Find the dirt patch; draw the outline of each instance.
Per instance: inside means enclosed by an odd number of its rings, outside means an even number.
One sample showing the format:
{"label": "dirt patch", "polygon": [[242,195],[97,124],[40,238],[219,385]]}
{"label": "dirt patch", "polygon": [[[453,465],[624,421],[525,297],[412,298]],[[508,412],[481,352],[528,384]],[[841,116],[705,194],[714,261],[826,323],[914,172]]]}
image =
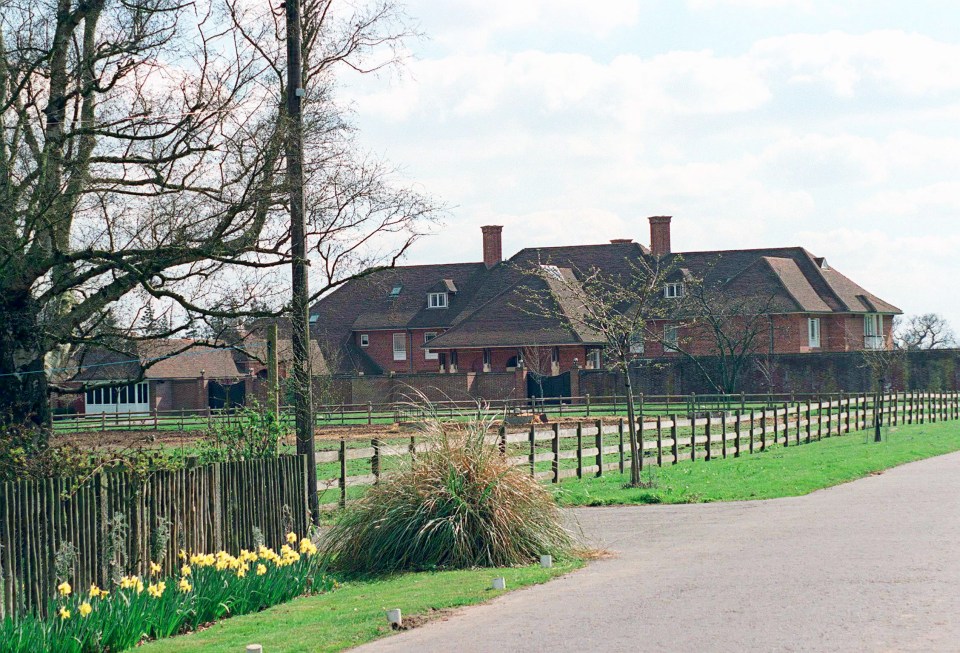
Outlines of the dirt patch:
{"label": "dirt patch", "polygon": [[381,627],[381,631],[385,632],[389,630],[398,631],[403,631],[415,629],[433,621],[442,620],[443,622],[459,610],[455,608],[434,609],[432,607],[428,612],[409,616],[405,615],[402,618],[402,625],[398,626],[394,624],[388,627]]}

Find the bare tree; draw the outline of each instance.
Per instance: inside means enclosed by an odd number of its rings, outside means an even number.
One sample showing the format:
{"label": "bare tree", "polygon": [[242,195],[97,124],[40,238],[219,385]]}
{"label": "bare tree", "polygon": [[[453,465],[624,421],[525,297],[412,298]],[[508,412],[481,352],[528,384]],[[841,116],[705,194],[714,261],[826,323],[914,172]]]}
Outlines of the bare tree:
{"label": "bare tree", "polygon": [[[290,259],[290,236],[284,209],[284,62],[282,13],[264,3],[218,0],[181,3],[176,0],[0,0],[0,419],[48,425],[48,374],[52,359],[69,360],[76,349],[99,343],[104,315],[139,313],[136,302],[161,302],[175,319],[152,337],[183,334],[197,317],[272,316],[285,309],[284,278]],[[393,264],[423,232],[421,224],[436,208],[428,198],[391,185],[391,169],[359,152],[342,109],[334,101],[335,74],[340,69],[368,72],[399,61],[397,46],[412,33],[399,9],[388,0],[356,8],[335,0],[308,0],[304,6],[304,139],[310,250],[319,263],[311,272],[315,297],[374,267]],[[137,339],[136,319],[128,329],[110,329],[111,338]],[[249,309],[256,298],[271,309]]]}
{"label": "bare tree", "polygon": [[[745,293],[727,288],[724,283],[710,282],[689,276],[683,283],[683,295],[673,305],[670,316],[681,331],[679,337],[669,345],[672,350],[678,352],[693,363],[703,377],[719,394],[730,394],[738,391],[743,373],[750,368],[757,354],[770,350],[776,327],[772,314],[782,307],[779,298],[772,294]],[[651,337],[662,338],[662,334],[656,333]]]}
{"label": "bare tree", "polygon": [[521,351],[523,363],[528,372],[529,376],[537,386],[539,390],[539,399],[544,400],[544,377],[552,376],[553,368],[552,347],[533,345],[523,346]]}
{"label": "bare tree", "polygon": [[540,282],[530,286],[525,294],[525,310],[537,315],[568,322],[590,339],[604,344],[613,368],[623,372],[628,416],[631,459],[630,486],[641,486],[640,453],[638,445],[635,398],[630,373],[631,362],[637,357],[637,344],[649,330],[650,321],[667,317],[663,299],[663,285],[675,267],[673,262],[647,256],[624,261],[622,270],[617,273],[605,272],[597,268],[584,269],[563,268],[549,264],[537,265],[525,271]]}
{"label": "bare tree", "polygon": [[957,343],[955,335],[948,321],[941,315],[934,313],[919,314],[894,324],[895,346],[908,350],[921,350],[940,349],[954,347]]}

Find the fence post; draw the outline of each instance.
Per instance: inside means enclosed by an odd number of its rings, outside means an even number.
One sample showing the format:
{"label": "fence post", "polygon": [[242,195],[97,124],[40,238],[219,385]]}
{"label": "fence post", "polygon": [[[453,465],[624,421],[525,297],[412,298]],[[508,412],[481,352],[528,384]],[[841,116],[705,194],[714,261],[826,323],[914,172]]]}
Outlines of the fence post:
{"label": "fence post", "polygon": [[724,409],[721,413],[721,419],[722,457],[724,460],[727,456],[727,435],[726,431],[727,419],[727,413]]}
{"label": "fence post", "polygon": [[690,439],[691,457],[691,462],[696,460],[696,412],[689,412],[689,418],[691,433]]}
{"label": "fence post", "polygon": [[656,430],[657,452],[656,458],[658,467],[662,467],[662,450],[663,446],[662,437],[662,416],[657,414],[656,423]]}
{"label": "fence post", "polygon": [[500,453],[501,457],[506,457],[507,442],[506,429],[505,425],[500,425],[498,432],[498,446]]}
{"label": "fence post", "polygon": [[735,418],[735,445],[736,449],[735,452],[734,457],[740,457],[741,451],[741,429],[742,411],[737,411]]}
{"label": "fence post", "polygon": [[671,421],[672,454],[673,460],[673,465],[678,464],[679,460],[678,428],[677,421],[677,414],[668,415]]}
{"label": "fence post", "polygon": [[823,434],[823,404],[822,397],[818,396],[818,420],[817,439],[818,441],[822,440]]}
{"label": "fence post", "polygon": [[[559,423],[554,422],[553,427],[552,452],[552,459],[553,483],[559,483],[560,479],[559,453],[560,451]],[[582,456],[582,444],[580,436],[580,423],[578,423],[578,449],[577,453],[578,459],[578,474],[582,476],[582,469],[580,463]]]}
{"label": "fence post", "polygon": [[591,402],[590,395],[588,392],[585,396],[586,414],[588,418],[591,414]]}
{"label": "fence post", "polygon": [[639,393],[639,402],[637,416],[638,424],[637,422],[638,446],[638,468],[642,471],[644,463],[644,428],[644,393]]}
{"label": "fence post", "polygon": [[619,453],[619,471],[622,475],[624,473],[625,463],[624,438],[624,421],[622,417],[618,420],[618,433],[619,441],[618,445]]}
{"label": "fence post", "polygon": [[[583,453],[582,430],[582,422],[577,421],[576,430],[576,445],[577,463],[576,472],[578,480],[581,480],[583,475]],[[559,469],[559,456],[557,456],[557,469]],[[558,443],[555,449],[556,453],[559,454]],[[557,471],[554,476],[558,476],[559,472]],[[556,430],[558,425],[554,425]],[[556,442],[559,442],[558,437]]]}
{"label": "fence post", "polygon": [[529,432],[529,459],[530,473],[533,478],[536,474],[535,468],[536,444],[536,433],[535,426],[531,424]]}
{"label": "fence post", "polygon": [[705,461],[710,461],[712,458],[712,423],[711,413],[707,412],[706,424],[706,448]]}
{"label": "fence post", "polygon": [[806,402],[805,412],[806,420],[806,442],[809,443],[812,441],[812,416],[811,403],[808,398]]}
{"label": "fence post", "polygon": [[[761,451],[766,451],[767,445],[766,437],[767,435],[767,408],[765,404],[761,410]],[[752,440],[752,433],[751,438]]]}
{"label": "fence post", "polygon": [[371,442],[373,450],[373,454],[371,458],[371,471],[375,478],[375,483],[379,483],[381,475],[380,446],[380,440],[377,438],[373,438]]}
{"label": "fence post", "polygon": [[596,434],[597,460],[597,464],[598,468],[596,476],[601,477],[604,471],[604,450],[603,429],[602,420],[597,418],[596,423],[597,432]]}
{"label": "fence post", "polygon": [[347,476],[346,455],[346,439],[341,437],[339,444],[338,460],[340,468],[339,479],[340,498],[339,503],[341,508],[344,508],[346,504],[346,480]]}
{"label": "fence post", "polygon": [[[772,406],[773,416],[773,438],[775,444],[779,443],[779,432],[778,411],[777,407],[774,403]],[[784,430],[784,436],[787,440],[789,436],[789,431],[786,427]]]}

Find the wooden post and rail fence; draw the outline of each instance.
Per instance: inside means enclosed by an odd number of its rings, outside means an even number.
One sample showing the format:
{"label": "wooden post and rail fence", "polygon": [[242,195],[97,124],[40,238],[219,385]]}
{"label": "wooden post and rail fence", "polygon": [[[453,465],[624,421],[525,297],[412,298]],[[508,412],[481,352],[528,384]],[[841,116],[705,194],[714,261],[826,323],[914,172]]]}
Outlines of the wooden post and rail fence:
{"label": "wooden post and rail fence", "polygon": [[[707,410],[701,397],[667,403],[660,398],[642,398],[637,402],[640,466],[675,464],[683,460],[711,460],[759,453],[775,445],[790,447],[860,431],[873,431],[877,420],[884,427],[960,419],[960,393],[923,393],[917,392],[879,395],[838,393],[800,397],[763,397],[763,401],[737,396],[727,403],[714,402]],[[630,467],[630,446],[624,418],[597,417],[586,421],[577,417],[550,424],[535,423],[516,431],[501,426],[499,433],[488,437],[514,465],[527,467],[534,477],[549,482],[622,471]],[[369,486],[379,482],[400,460],[430,449],[431,441],[413,435],[319,442],[317,447],[331,447],[317,452],[320,502],[327,509],[343,506]]]}
{"label": "wooden post and rail fence", "polygon": [[[109,586],[118,572],[146,574],[150,560],[160,563],[166,575],[177,567],[176,551],[204,552],[253,546],[257,529],[268,546],[279,546],[288,528],[304,534],[308,525],[306,456],[281,456],[281,458],[216,464],[173,471],[151,472],[142,481],[121,472],[103,472],[86,479],[58,478],[0,483],[0,618],[26,610],[44,610],[56,584],[56,556],[69,542],[79,553],[67,573],[76,587]],[[775,446],[792,447],[830,437],[874,429],[877,421],[885,427],[960,419],[960,393],[916,393],[877,395],[845,394],[795,396],[639,397],[638,428],[641,467],[750,455]],[[488,438],[510,461],[546,483],[624,471],[630,467],[629,430],[617,412],[624,404],[615,398],[608,402],[588,401],[576,408],[568,405],[563,420],[512,428],[505,425]],[[321,501],[332,509],[343,505],[391,473],[400,462],[432,447],[430,439],[382,434],[372,438],[318,442],[333,447],[316,453]],[[157,534],[169,528],[167,545],[157,553]],[[458,419],[460,409],[451,402],[445,416]],[[372,422],[370,405],[363,409],[364,419]],[[474,402],[470,417],[479,411]]]}

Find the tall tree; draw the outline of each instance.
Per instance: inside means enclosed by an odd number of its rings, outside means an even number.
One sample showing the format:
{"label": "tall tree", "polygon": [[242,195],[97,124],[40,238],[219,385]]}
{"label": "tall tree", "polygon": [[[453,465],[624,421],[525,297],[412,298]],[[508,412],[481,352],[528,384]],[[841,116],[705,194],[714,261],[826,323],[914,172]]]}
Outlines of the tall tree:
{"label": "tall tree", "polygon": [[[117,305],[138,301],[137,296],[177,304],[175,333],[199,317],[231,318],[243,313],[269,317],[286,306],[280,294],[290,259],[290,237],[284,215],[284,42],[282,10],[238,0],[3,0],[0,15],[0,419],[49,423],[47,361],[53,351],[65,359],[73,348],[97,343],[97,323]],[[308,0],[303,7],[303,75],[309,90],[304,99],[304,143],[310,251],[319,264],[312,266],[314,296],[320,295],[366,269],[393,263],[423,231],[420,225],[436,208],[428,198],[391,184],[391,169],[359,152],[333,90],[338,69],[366,72],[398,61],[397,47],[411,32],[402,13],[389,0],[358,7],[334,0]],[[248,308],[255,297],[274,308],[258,312]]]}

